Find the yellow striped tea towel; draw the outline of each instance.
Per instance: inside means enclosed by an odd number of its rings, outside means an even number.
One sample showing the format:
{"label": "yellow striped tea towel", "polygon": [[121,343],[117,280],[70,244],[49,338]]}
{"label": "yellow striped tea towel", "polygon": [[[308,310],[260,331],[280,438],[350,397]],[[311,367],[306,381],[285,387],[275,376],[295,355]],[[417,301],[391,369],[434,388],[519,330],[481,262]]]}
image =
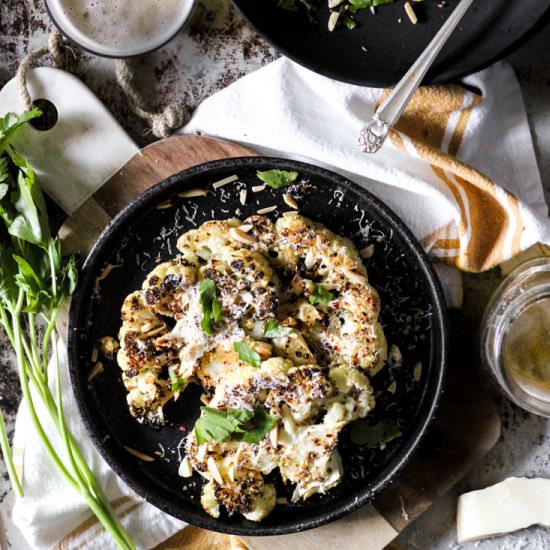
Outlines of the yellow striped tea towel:
{"label": "yellow striped tea towel", "polygon": [[550,225],[520,87],[511,67],[503,62],[463,79],[460,85],[423,87],[418,91],[381,151],[373,156],[360,152],[356,144],[357,136],[386,92],[337,82],[311,72],[282,57],[273,63],[243,78],[203,102],[183,131],[189,133],[200,132],[248,144],[264,153],[301,159],[330,168],[365,186],[402,216],[431,255],[463,270],[477,272],[493,267],[538,241],[549,242]]}

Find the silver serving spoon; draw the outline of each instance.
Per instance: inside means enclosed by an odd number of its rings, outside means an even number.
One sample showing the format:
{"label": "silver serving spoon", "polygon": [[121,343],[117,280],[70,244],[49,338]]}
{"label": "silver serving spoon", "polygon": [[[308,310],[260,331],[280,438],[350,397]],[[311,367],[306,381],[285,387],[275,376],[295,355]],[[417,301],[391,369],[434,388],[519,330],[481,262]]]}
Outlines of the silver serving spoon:
{"label": "silver serving spoon", "polygon": [[461,0],[456,8],[417,60],[382,103],[367,126],[362,129],[358,137],[358,145],[362,152],[375,153],[382,147],[391,127],[395,125],[410,101],[412,96],[419,86],[427,72],[474,0]]}

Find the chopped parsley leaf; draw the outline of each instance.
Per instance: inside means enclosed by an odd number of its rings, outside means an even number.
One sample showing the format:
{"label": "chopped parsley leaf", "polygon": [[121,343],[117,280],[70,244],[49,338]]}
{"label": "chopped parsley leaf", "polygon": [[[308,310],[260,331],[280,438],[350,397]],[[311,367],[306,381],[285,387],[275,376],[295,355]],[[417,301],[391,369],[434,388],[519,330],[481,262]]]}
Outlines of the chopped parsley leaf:
{"label": "chopped parsley leaf", "polygon": [[209,407],[201,407],[202,415],[197,421],[194,428],[197,444],[200,445],[206,441],[244,441],[250,443],[259,443],[265,436],[277,423],[278,419],[269,415],[268,411],[261,403],[256,403],[254,410],[229,408],[225,411]]}
{"label": "chopped parsley leaf", "polygon": [[273,169],[274,170],[262,171],[257,171],[257,177],[266,184],[270,187],[274,189],[279,189],[286,186],[295,181],[298,177],[298,172],[294,171],[288,171]]}
{"label": "chopped parsley leaf", "polygon": [[281,325],[277,320],[265,320],[264,323],[264,338],[276,338],[283,337],[287,336],[293,332],[292,328]]}
{"label": "chopped parsley leaf", "polygon": [[261,360],[260,355],[255,351],[245,342],[234,342],[233,347],[238,354],[240,360],[245,362],[256,368],[259,368]]}
{"label": "chopped parsley leaf", "polygon": [[325,305],[327,304],[336,298],[336,295],[331,292],[327,290],[321,285],[316,285],[314,292],[309,296],[309,302],[314,305],[317,304],[321,304]]}
{"label": "chopped parsley leaf", "polygon": [[203,318],[201,322],[201,328],[206,334],[211,335],[213,332],[213,323],[218,321],[221,317],[222,311],[221,305],[217,299],[217,289],[215,283],[210,279],[204,279],[200,286],[200,301],[203,311]]}

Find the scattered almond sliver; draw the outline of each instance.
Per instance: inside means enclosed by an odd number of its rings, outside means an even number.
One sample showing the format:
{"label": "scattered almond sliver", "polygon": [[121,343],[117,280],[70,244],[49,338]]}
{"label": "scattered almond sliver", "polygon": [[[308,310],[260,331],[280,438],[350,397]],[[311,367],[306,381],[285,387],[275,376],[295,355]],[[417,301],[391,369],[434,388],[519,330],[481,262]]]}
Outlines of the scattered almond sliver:
{"label": "scattered almond sliver", "polygon": [[238,227],[242,231],[247,233],[248,232],[253,228],[253,225],[251,224],[244,224]]}
{"label": "scattered almond sliver", "polygon": [[124,445],[124,449],[131,454],[136,457],[142,460],[147,462],[151,462],[155,460],[155,458],[141,452],[130,447]]}
{"label": "scattered almond sliver", "polygon": [[92,363],[96,363],[98,359],[99,352],[98,348],[94,347],[92,350],[91,357],[91,361]]}
{"label": "scattered almond sliver", "polygon": [[165,209],[169,208],[173,206],[172,202],[169,200],[163,202],[158,204],[156,208],[159,209]]}
{"label": "scattered almond sliver", "polygon": [[239,193],[239,200],[242,206],[243,204],[243,207],[246,203],[247,194],[247,190],[245,189],[241,189]]}
{"label": "scattered almond sliver", "polygon": [[332,11],[330,15],[328,21],[328,29],[331,33],[335,28],[340,15],[340,11]]}
{"label": "scattered almond sliver", "polygon": [[219,471],[215,461],[213,457],[209,456],[207,460],[207,464],[208,470],[213,479],[219,484],[222,485],[223,483],[223,479]]}
{"label": "scattered almond sliver", "polygon": [[297,210],[299,207],[295,199],[289,195],[287,194],[283,194],[283,199],[286,204],[290,207]]}
{"label": "scattered almond sliver", "polygon": [[261,215],[266,214],[272,212],[277,209],[277,206],[273,205],[275,206],[266,207],[258,210],[256,214]]}
{"label": "scattered almond sliver", "polygon": [[224,186],[237,180],[238,180],[238,176],[237,175],[233,175],[213,183],[212,186],[214,189],[218,189]]}
{"label": "scattered almond sliver", "polygon": [[178,470],[178,474],[180,477],[187,478],[192,476],[193,472],[193,470],[190,462],[188,457],[186,455],[182,460],[179,466]]}
{"label": "scattered almond sliver", "polygon": [[278,443],[278,424],[276,424],[269,434],[270,441],[273,447],[277,447]]}
{"label": "scattered almond sliver", "polygon": [[200,188],[195,188],[193,189],[188,190],[178,193],[177,195],[182,198],[192,198],[197,197],[206,196],[208,192],[206,189]]}
{"label": "scattered almond sliver", "polygon": [[229,230],[229,236],[235,240],[244,244],[255,244],[257,241],[240,228],[232,227]]}
{"label": "scattered almond sliver", "polygon": [[105,279],[110,273],[114,266],[113,264],[108,264],[102,271],[100,275],[96,278],[96,280],[101,281]]}
{"label": "scattered almond sliver", "polygon": [[407,14],[412,24],[417,24],[418,20],[413,8],[410,2],[406,2],[404,6]]}
{"label": "scattered almond sliver", "polygon": [[266,187],[266,185],[256,185],[258,186],[254,186],[250,189],[255,193],[263,191]]}

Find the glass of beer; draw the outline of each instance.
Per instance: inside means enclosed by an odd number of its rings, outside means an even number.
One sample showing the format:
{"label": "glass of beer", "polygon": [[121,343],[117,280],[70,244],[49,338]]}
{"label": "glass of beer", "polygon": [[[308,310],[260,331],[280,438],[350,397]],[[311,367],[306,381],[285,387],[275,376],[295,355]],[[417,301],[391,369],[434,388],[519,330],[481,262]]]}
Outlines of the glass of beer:
{"label": "glass of beer", "polygon": [[46,0],[46,7],[54,23],[67,38],[89,52],[106,57],[127,57],[143,54],[161,47],[175,36],[190,17],[196,0]]}

